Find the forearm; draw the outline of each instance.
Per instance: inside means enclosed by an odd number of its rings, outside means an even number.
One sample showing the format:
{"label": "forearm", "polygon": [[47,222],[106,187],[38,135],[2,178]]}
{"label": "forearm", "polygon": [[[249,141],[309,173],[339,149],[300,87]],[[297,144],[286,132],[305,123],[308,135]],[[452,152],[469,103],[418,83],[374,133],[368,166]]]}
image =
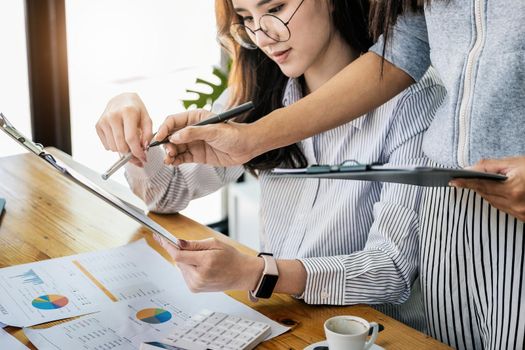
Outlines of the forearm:
{"label": "forearm", "polygon": [[132,165],[126,165],[126,177],[133,192],[147,204],[149,210],[161,213],[172,213],[185,209],[190,201],[216,191],[226,184],[235,180],[243,174],[243,167],[236,167],[224,168],[193,164],[185,164],[178,167],[167,166],[163,163],[164,153],[159,149],[152,149],[148,155],[148,161],[142,169]]}
{"label": "forearm", "polygon": [[277,264],[279,272],[279,278],[276,286],[274,291],[278,293],[284,293],[294,295],[300,295],[304,292],[306,284],[307,275],[306,274],[306,270],[303,265],[299,260],[277,260]]}
{"label": "forearm", "polygon": [[348,122],[383,104],[415,82],[410,76],[387,61],[384,61],[383,74],[381,76],[381,57],[374,53],[369,52],[359,58],[340,72],[320,88],[297,102],[287,107],[276,110],[251,125],[250,139],[248,148],[252,151],[252,156],[256,156],[269,150],[285,146]]}
{"label": "forearm", "polygon": [[[164,154],[160,148],[154,148],[148,152],[147,161],[142,168],[136,166],[128,163],[125,167],[126,170],[125,175],[127,181],[133,193],[143,200],[149,210],[156,212],[162,212],[167,213],[182,210],[187,204],[188,200],[183,204],[184,199],[183,190],[186,186],[181,183],[183,180],[178,172],[174,172],[173,168],[163,164]],[[166,200],[167,196],[174,184],[179,184],[177,196],[178,200],[170,202]]]}

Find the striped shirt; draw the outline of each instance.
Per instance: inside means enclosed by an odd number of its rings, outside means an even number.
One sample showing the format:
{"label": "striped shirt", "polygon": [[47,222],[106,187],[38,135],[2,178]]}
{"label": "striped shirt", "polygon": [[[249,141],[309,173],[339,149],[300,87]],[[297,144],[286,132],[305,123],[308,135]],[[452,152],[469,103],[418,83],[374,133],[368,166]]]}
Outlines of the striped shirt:
{"label": "striped shirt", "polygon": [[[421,197],[421,189],[414,186],[373,182],[318,179],[274,178],[265,170],[259,174],[261,193],[260,211],[262,251],[273,253],[277,258],[301,260],[307,272],[306,288],[302,297],[307,303],[341,305],[364,303],[371,304],[390,304],[381,310],[419,329],[424,329],[422,309],[415,309],[406,304],[399,307],[390,305],[403,303],[409,298],[412,285],[418,273],[419,252],[418,239],[419,220],[418,213]],[[353,121],[298,143],[309,164],[336,164],[352,159],[362,163],[378,162],[390,165],[424,165],[427,161],[422,152],[422,139],[435,111],[445,96],[445,91],[434,72],[430,69],[425,78],[377,109]],[[185,208],[190,200],[206,195],[239,178],[245,172],[242,166],[225,168],[196,164],[186,164],[176,167],[163,165],[163,151],[154,148],[148,155],[148,162],[143,169],[128,164],[126,175],[133,191],[146,202],[151,211],[166,213],[177,212]],[[289,79],[282,101],[285,106],[294,103],[302,97],[300,84],[294,79]]]}
{"label": "striped shirt", "polygon": [[[428,324],[428,334],[456,349],[475,350],[525,349],[525,223],[510,215],[492,206],[477,193],[468,189],[446,188],[425,188],[422,202],[420,240],[421,247],[420,268],[421,287]],[[431,166],[444,166],[433,162]]]}

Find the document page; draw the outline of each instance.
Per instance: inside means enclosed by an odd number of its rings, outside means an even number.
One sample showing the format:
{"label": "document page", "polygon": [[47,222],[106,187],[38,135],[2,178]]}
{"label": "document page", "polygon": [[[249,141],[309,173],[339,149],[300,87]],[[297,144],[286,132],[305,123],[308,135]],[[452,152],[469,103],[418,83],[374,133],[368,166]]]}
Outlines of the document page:
{"label": "document page", "polygon": [[111,349],[125,350],[132,349],[139,349],[141,343],[147,341],[159,341],[167,337],[176,327],[201,310],[206,309],[239,316],[256,321],[267,323],[271,326],[272,332],[269,338],[282,334],[289,329],[268,318],[254,310],[222,293],[203,293],[195,294],[189,291],[178,269],[175,274],[169,276],[172,290],[150,297],[145,297],[128,301],[124,300],[109,306],[102,312],[89,315],[45,329],[35,329],[25,328],[24,332],[33,344],[42,350],[49,349],[57,350],[78,349],[88,350]]}
{"label": "document page", "polygon": [[171,288],[170,276],[177,274],[177,268],[165,259],[147,244],[144,239],[119,248],[79,256],[77,259],[73,259],[73,263],[100,286],[112,301],[129,300],[146,296],[153,296]]}
{"label": "document page", "polygon": [[154,297],[134,300],[130,302],[119,302],[112,305],[102,312],[90,315],[46,329],[35,330],[28,328],[23,330],[34,345],[40,349],[137,349],[143,341],[163,338],[172,329],[176,327],[188,319],[191,316],[172,303],[178,299],[175,292],[160,294]]}
{"label": "document page", "polygon": [[81,315],[99,310],[106,305],[111,303],[110,299],[86,276],[68,259],[55,259],[0,269],[0,322],[13,326],[21,327]]}
{"label": "document page", "polygon": [[11,350],[30,350],[26,346],[21,343],[15,338],[1,328],[0,329],[0,349]]}
{"label": "document page", "polygon": [[167,289],[170,285],[168,276],[175,272],[176,268],[148,246],[146,241],[142,240],[125,246],[113,249],[48,260],[0,269],[0,322],[14,326],[23,327],[86,314],[103,310],[109,305],[117,301],[156,295]]}

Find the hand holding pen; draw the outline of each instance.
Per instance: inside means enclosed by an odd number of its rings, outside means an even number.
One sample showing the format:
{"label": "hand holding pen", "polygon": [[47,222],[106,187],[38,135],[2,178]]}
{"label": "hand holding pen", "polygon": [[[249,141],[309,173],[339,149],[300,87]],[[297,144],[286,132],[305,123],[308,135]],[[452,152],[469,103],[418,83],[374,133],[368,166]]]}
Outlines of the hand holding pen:
{"label": "hand holding pen", "polygon": [[[191,125],[196,126],[201,126],[219,123],[236,117],[254,108],[252,102],[248,102],[207,119]],[[170,142],[169,141],[169,136],[171,136],[171,131],[178,129],[188,124],[192,121],[188,121],[185,125],[178,126],[173,123],[175,123],[173,119],[168,118],[166,122],[161,127],[157,135],[158,140],[154,141],[147,145],[146,150],[153,147]],[[109,169],[101,177],[106,180],[121,167],[134,157],[131,152],[124,155]],[[163,135],[168,135],[163,138],[162,139]],[[97,131],[99,130],[97,124]],[[99,120],[99,124],[102,124]]]}

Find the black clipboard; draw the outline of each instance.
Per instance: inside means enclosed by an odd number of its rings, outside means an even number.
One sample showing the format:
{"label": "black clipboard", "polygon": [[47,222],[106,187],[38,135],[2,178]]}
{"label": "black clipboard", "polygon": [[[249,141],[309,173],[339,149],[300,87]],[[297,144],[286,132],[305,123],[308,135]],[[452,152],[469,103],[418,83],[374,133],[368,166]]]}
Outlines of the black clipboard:
{"label": "black clipboard", "polygon": [[67,165],[57,160],[50,154],[45,152],[44,148],[41,144],[35,143],[21,134],[7,119],[1,112],[0,115],[0,129],[7,133],[14,140],[32,153],[45,161],[62,175],[85,189],[91,193],[125,214],[139,223],[147,227],[153,232],[162,236],[179,247],[179,242],[176,237],[160,225],[147,216],[143,211],[129,203],[110,193],[98,186],[82,175]]}
{"label": "black clipboard", "polygon": [[354,161],[347,161],[339,165],[312,165],[307,168],[295,169],[274,169],[271,174],[276,177],[313,178],[338,179],[349,180],[374,181],[407,184],[428,187],[447,187],[450,181],[458,178],[469,179],[478,179],[498,181],[503,181],[507,179],[505,175],[490,173],[480,172],[462,169],[419,166],[400,167],[386,166],[379,164],[361,164]]}

